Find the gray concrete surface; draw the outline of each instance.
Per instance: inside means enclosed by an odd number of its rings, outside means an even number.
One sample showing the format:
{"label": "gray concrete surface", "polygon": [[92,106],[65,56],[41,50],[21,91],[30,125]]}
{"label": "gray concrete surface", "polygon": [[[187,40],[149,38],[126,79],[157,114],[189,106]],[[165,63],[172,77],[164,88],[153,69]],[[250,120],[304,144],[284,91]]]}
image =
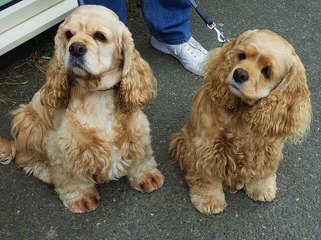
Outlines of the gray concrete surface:
{"label": "gray concrete surface", "polygon": [[[321,1],[282,0],[218,1],[202,0],[202,4],[216,20],[218,24],[228,37],[235,37],[249,29],[270,29],[284,36],[294,45],[306,66],[311,91],[314,116],[312,123],[310,136],[300,145],[286,145],[284,160],[281,164],[277,177],[278,191],[276,199],[270,203],[260,203],[252,201],[242,191],[236,194],[226,194],[229,206],[222,214],[209,216],[200,214],[190,203],[187,186],[177,164],[168,154],[168,147],[171,135],[181,128],[188,116],[192,98],[196,90],[201,84],[201,79],[185,71],[177,60],[154,50],[149,43],[148,31],[140,14],[130,19],[130,28],[133,33],[137,47],[152,67],[158,80],[158,96],[145,110],[151,123],[153,144],[156,159],[166,178],[163,188],[151,194],[143,194],[131,189],[124,179],[99,186],[101,197],[101,205],[97,210],[86,214],[72,214],[64,208],[53,188],[26,174],[13,163],[7,166],[0,166],[0,239],[301,239],[321,239],[321,197],[320,155],[321,113],[320,59],[321,55],[320,38]],[[0,135],[10,137],[10,119],[8,112],[20,103],[27,102],[43,82],[45,77],[36,69],[25,65],[13,71],[15,79],[30,82],[26,85],[12,86],[0,85],[0,95],[5,94],[17,103],[0,104]],[[193,13],[192,22],[193,35],[208,49],[219,47],[213,32],[207,29],[197,15]],[[7,76],[19,62],[0,72],[0,77]]]}

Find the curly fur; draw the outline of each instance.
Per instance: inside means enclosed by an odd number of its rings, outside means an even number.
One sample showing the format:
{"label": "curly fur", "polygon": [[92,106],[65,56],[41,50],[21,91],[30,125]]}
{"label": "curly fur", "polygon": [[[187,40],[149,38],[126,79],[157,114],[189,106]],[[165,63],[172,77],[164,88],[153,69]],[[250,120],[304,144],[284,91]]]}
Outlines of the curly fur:
{"label": "curly fur", "polygon": [[[246,32],[223,47],[212,51],[205,68],[205,83],[198,91],[194,99],[190,116],[184,127],[172,138],[170,150],[179,161],[182,170],[186,172],[186,179],[190,188],[191,201],[199,211],[207,214],[220,212],[227,206],[223,192],[223,188],[234,193],[243,187],[249,196],[255,200],[264,201],[271,201],[275,197],[276,187],[276,173],[279,163],[283,157],[282,153],[284,144],[287,139],[298,142],[308,133],[311,119],[310,93],[308,87],[304,67],[292,46],[283,38],[269,30],[255,30]],[[234,72],[240,68],[248,72],[249,78],[245,83],[239,83],[235,81]],[[267,66],[271,67],[271,76],[265,76],[262,69]]]}
{"label": "curly fur", "polygon": [[154,97],[156,96],[156,81],[153,75],[149,74],[145,69],[148,68],[148,64],[141,57],[139,52],[135,49],[133,41],[130,32],[125,32],[123,35],[122,41],[124,52],[124,60],[123,75],[122,82],[118,97],[118,101],[120,102],[121,110],[122,112],[126,112],[135,111],[141,108]]}
{"label": "curly fur", "polygon": [[[130,32],[112,11],[100,6],[88,6],[79,7],[60,26],[55,38],[55,55],[51,61],[47,74],[47,81],[35,95],[29,104],[22,105],[13,112],[12,134],[14,138],[13,142],[0,139],[0,149],[4,149],[0,158],[1,162],[11,159],[15,156],[15,162],[29,174],[32,174],[43,181],[54,185],[56,190],[64,204],[71,211],[77,213],[91,211],[98,207],[99,195],[95,187],[95,183],[103,183],[126,175],[129,182],[133,188],[143,192],[150,192],[161,187],[164,180],[162,173],[157,169],[151,145],[149,122],[141,110],[156,94],[156,80],[148,64],[140,55],[136,49]],[[85,55],[76,55],[72,52],[80,42],[86,49]],[[105,40],[101,37],[101,33],[105,36]]]}

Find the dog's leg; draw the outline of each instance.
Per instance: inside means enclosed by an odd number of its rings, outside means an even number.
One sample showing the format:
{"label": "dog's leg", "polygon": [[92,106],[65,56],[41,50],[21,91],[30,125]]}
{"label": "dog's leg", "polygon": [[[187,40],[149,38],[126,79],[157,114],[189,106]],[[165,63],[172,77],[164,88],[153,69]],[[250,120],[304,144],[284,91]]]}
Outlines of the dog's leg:
{"label": "dog's leg", "polygon": [[191,201],[197,209],[202,213],[209,214],[213,214],[211,213],[217,214],[224,210],[228,206],[225,200],[225,196],[223,190],[222,181],[215,177],[209,177],[204,180],[204,176],[200,177],[195,176],[195,174],[191,175],[187,174],[186,179],[190,189],[190,195]]}
{"label": "dog's leg", "polygon": [[52,184],[52,182],[49,163],[46,155],[46,151],[44,145],[44,139],[48,131],[51,127],[48,114],[40,103],[38,93],[34,97],[32,102],[26,105],[22,105],[13,112],[14,118],[12,122],[12,127],[11,132],[15,138],[14,145],[16,152],[15,161],[18,166],[24,169],[25,172],[30,175],[32,174],[39,179],[49,184]]}
{"label": "dog's leg", "polygon": [[78,175],[71,170],[67,168],[61,164],[57,164],[52,166],[53,174],[53,178],[55,189],[63,203],[71,212],[76,213],[82,213],[91,211],[97,208],[99,204],[99,194],[96,188],[93,180],[88,177]]}
{"label": "dog's leg", "polygon": [[[97,208],[99,204],[99,196],[94,180],[90,177],[92,176],[88,169],[83,169],[80,172],[79,169],[75,168],[74,161],[67,153],[58,143],[59,135],[55,132],[51,132],[48,136],[47,146],[52,178],[55,188],[55,189],[63,203],[71,212],[78,213],[82,213],[91,211]],[[65,142],[60,139],[60,143],[62,146],[66,146]],[[82,155],[76,154],[77,159],[81,158]],[[73,150],[72,153],[76,153],[76,150]],[[89,165],[86,161],[84,165]],[[63,139],[67,141],[70,139]]]}
{"label": "dog's leg", "polygon": [[129,170],[127,177],[131,186],[135,189],[142,192],[151,192],[158,189],[163,185],[164,181],[164,177],[162,173],[156,168],[157,164],[154,159],[152,151],[149,145],[145,147],[145,154],[143,155],[137,154],[133,154],[133,156],[139,157],[139,160],[134,160],[132,165]]}
{"label": "dog's leg", "polygon": [[47,159],[44,160],[44,158],[39,158],[35,156],[25,152],[17,152],[16,158],[16,162],[20,168],[21,167],[22,167],[26,174],[31,175],[31,174],[40,180],[48,184],[53,184],[52,182],[52,178],[49,164]]}
{"label": "dog's leg", "polygon": [[247,184],[246,182],[245,188],[247,195],[251,198],[256,201],[272,201],[275,197],[277,188],[276,187],[276,174],[275,173],[263,178],[255,178],[251,179]]}

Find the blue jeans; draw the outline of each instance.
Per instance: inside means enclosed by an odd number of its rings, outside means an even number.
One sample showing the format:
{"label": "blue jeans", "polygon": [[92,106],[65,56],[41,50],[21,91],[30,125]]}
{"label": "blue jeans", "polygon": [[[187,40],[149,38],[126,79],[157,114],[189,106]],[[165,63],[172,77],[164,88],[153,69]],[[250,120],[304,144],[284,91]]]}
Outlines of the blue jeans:
{"label": "blue jeans", "polygon": [[[192,8],[188,0],[141,0],[142,12],[148,28],[151,34],[158,40],[165,43],[170,44],[180,44],[185,42],[189,40],[192,35],[190,28],[190,20]],[[126,0],[78,0],[79,5],[86,4],[102,5],[112,10],[119,16],[120,20],[124,22],[127,26]]]}

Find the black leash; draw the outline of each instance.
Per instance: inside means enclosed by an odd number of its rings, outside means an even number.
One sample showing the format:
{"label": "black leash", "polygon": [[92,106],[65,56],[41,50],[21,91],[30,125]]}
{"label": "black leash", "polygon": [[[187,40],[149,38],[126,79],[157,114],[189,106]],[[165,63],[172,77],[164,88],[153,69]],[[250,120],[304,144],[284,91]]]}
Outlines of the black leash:
{"label": "black leash", "polygon": [[229,42],[229,39],[226,37],[224,35],[221,31],[220,32],[216,26],[217,26],[214,21],[208,14],[207,12],[197,1],[193,0],[188,0],[195,9],[199,15],[207,25],[208,28],[212,30],[214,29],[216,31],[218,42],[222,43],[223,44]]}

